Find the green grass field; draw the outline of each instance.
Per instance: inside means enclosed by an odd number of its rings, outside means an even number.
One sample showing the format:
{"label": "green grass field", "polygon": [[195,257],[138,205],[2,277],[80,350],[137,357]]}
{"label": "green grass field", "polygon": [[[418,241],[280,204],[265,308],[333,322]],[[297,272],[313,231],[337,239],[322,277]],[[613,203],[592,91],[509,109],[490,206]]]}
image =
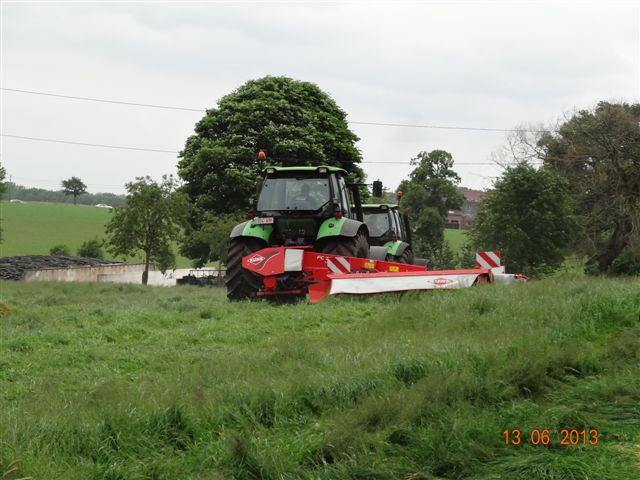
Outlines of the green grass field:
{"label": "green grass field", "polygon": [[104,226],[110,217],[110,210],[89,206],[46,203],[37,202],[20,204],[0,202],[0,215],[2,219],[4,241],[0,246],[0,256],[8,256],[34,254],[40,254],[47,255],[51,247],[60,244],[66,244],[74,255],[83,242],[91,238],[104,236]]}
{"label": "green grass field", "polygon": [[458,229],[445,229],[445,238],[449,243],[451,247],[454,252],[459,252],[463,244],[466,240],[466,231]]}
{"label": "green grass field", "polygon": [[[521,479],[628,479],[640,477],[640,285],[637,280],[610,280],[564,275],[525,285],[359,298],[332,298],[323,303],[276,306],[257,302],[227,303],[222,290],[190,288],[171,289],[124,285],[0,283],[0,478],[69,479]],[[581,443],[561,446],[562,429],[598,430],[598,444]],[[530,431],[549,429],[549,445],[532,445]],[[520,445],[505,445],[504,429],[522,430]]]}
{"label": "green grass field", "polygon": [[[68,246],[72,255],[75,255],[83,242],[96,237],[101,239],[105,237],[104,228],[110,217],[110,210],[91,206],[33,202],[21,204],[0,202],[0,217],[2,221],[4,242],[0,244],[0,256],[33,255],[48,255],[50,250],[53,246],[62,244]],[[177,255],[177,266],[183,268],[191,266],[189,259]],[[141,261],[141,257],[137,257],[130,262]]]}

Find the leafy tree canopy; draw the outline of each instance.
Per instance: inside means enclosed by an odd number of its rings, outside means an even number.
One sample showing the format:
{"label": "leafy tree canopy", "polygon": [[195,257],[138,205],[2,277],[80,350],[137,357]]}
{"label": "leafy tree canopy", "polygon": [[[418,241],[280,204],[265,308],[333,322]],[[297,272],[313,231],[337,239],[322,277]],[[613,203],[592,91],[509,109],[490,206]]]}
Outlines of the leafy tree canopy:
{"label": "leafy tree canopy", "polygon": [[541,137],[538,144],[543,152],[542,157],[547,165],[568,180],[572,192],[576,199],[584,230],[584,249],[590,257],[588,266],[590,270],[602,273],[615,273],[626,268],[620,262],[629,265],[640,264],[640,104],[616,104],[601,102],[593,109],[579,111],[559,128],[555,134],[548,133]]}
{"label": "leafy tree canopy", "polygon": [[131,257],[141,252],[144,257],[145,269],[142,283],[147,284],[149,267],[152,261],[162,271],[175,266],[175,255],[172,249],[172,242],[179,240],[188,214],[189,204],[185,194],[176,190],[177,185],[173,177],[163,176],[162,182],[158,183],[147,177],[141,177],[126,185],[127,193],[127,205],[114,208],[112,217],[106,227],[106,232],[109,237],[108,251],[115,256]]}
{"label": "leafy tree canopy", "polygon": [[503,262],[507,265],[510,271],[522,272],[528,275],[540,276],[553,272],[562,264],[566,252],[573,246],[578,230],[578,224],[573,214],[573,203],[567,182],[547,168],[536,169],[523,161],[514,167],[508,168],[482,202],[474,225],[470,232],[471,239],[479,250],[500,250]]}
{"label": "leafy tree canopy", "polygon": [[82,194],[87,193],[86,186],[80,178],[74,176],[69,179],[62,181],[62,186],[63,190],[66,195],[72,195],[75,203],[78,196]]}
{"label": "leafy tree canopy", "polygon": [[409,215],[414,233],[414,250],[420,255],[433,256],[442,249],[444,238],[444,231],[448,211],[460,208],[464,199],[457,189],[460,178],[453,169],[454,160],[450,153],[442,150],[436,150],[429,152],[421,151],[410,163],[415,166],[408,179],[400,184],[399,189],[404,194],[400,207]]}
{"label": "leafy tree canopy", "polygon": [[[217,108],[213,108],[196,124],[195,134],[187,139],[178,167],[179,176],[186,182],[183,188],[195,207],[190,221],[191,227],[182,250],[183,254],[202,263],[219,258],[218,253],[211,250],[209,242],[199,241],[197,232],[205,228],[206,213],[227,214],[247,211],[262,169],[266,164],[281,165],[314,165],[323,164],[340,166],[357,176],[364,176],[359,166],[361,155],[355,144],[359,139],[348,127],[345,113],[331,97],[314,84],[283,77],[268,76],[260,79],[250,81],[220,100]],[[267,162],[259,162],[256,155],[263,149],[267,155]]]}
{"label": "leafy tree canopy", "polygon": [[7,189],[7,185],[5,182],[6,175],[6,171],[4,167],[0,164],[0,198],[3,196]]}
{"label": "leafy tree canopy", "polygon": [[[204,212],[202,218],[202,228],[199,230],[192,230],[188,226],[183,245],[186,248],[190,248],[193,243],[195,249],[205,245],[210,253],[210,258],[218,260],[225,263],[229,246],[229,236],[233,228],[238,222],[238,216],[230,214],[222,215],[217,215],[210,212]],[[201,266],[205,262],[197,263],[196,261],[197,266]]]}

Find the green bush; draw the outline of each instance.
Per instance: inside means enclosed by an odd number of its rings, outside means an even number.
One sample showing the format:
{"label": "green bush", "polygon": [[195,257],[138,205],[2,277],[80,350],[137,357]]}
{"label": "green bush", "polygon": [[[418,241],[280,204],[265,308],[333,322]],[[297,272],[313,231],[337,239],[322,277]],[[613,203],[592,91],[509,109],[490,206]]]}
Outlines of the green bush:
{"label": "green bush", "polygon": [[634,253],[631,248],[626,248],[612,263],[611,272],[616,275],[640,275],[640,256]]}
{"label": "green bush", "polygon": [[68,246],[63,244],[61,244],[55,246],[50,249],[49,253],[50,255],[65,256],[69,256],[71,255],[70,250]]}
{"label": "green bush", "polygon": [[435,248],[427,249],[430,262],[430,268],[433,270],[444,270],[456,268],[457,264],[457,260],[456,255],[453,251],[448,241],[444,240],[439,247]]}
{"label": "green bush", "polygon": [[566,255],[578,236],[579,226],[573,214],[574,203],[566,180],[547,168],[536,168],[526,163],[522,162],[512,167],[508,167],[482,202],[474,225],[469,233],[471,243],[478,246],[480,250],[500,250],[504,262],[512,271],[521,272],[533,277],[540,277],[551,274],[561,267]]}
{"label": "green bush", "polygon": [[104,253],[101,247],[104,245],[104,241],[102,241],[97,238],[93,238],[82,243],[80,247],[77,252],[78,256],[82,257],[104,259]]}

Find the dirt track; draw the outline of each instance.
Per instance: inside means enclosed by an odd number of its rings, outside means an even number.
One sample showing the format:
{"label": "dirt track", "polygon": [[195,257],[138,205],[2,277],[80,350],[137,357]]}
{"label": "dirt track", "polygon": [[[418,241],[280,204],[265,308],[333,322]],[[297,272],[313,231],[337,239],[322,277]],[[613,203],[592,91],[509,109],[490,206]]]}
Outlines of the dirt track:
{"label": "dirt track", "polygon": [[66,256],[56,256],[30,255],[28,256],[0,257],[0,279],[5,280],[19,280],[23,278],[24,273],[28,270],[37,270],[49,268],[59,268],[83,266],[91,266],[107,264],[118,263],[113,261],[89,258]]}

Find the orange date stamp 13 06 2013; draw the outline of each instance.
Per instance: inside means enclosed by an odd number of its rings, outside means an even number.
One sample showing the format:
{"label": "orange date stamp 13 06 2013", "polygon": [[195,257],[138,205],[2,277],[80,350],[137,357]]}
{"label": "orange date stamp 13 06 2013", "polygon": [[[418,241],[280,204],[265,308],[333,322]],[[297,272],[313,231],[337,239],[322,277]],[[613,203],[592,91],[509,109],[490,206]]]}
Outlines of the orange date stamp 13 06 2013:
{"label": "orange date stamp 13 06 2013", "polygon": [[502,433],[505,445],[518,445],[522,444],[539,445],[549,445],[551,444],[564,446],[581,445],[596,445],[601,441],[599,430],[592,428],[590,429],[561,429],[558,433],[548,429],[533,429],[529,432],[525,432],[519,429],[505,429]]}

